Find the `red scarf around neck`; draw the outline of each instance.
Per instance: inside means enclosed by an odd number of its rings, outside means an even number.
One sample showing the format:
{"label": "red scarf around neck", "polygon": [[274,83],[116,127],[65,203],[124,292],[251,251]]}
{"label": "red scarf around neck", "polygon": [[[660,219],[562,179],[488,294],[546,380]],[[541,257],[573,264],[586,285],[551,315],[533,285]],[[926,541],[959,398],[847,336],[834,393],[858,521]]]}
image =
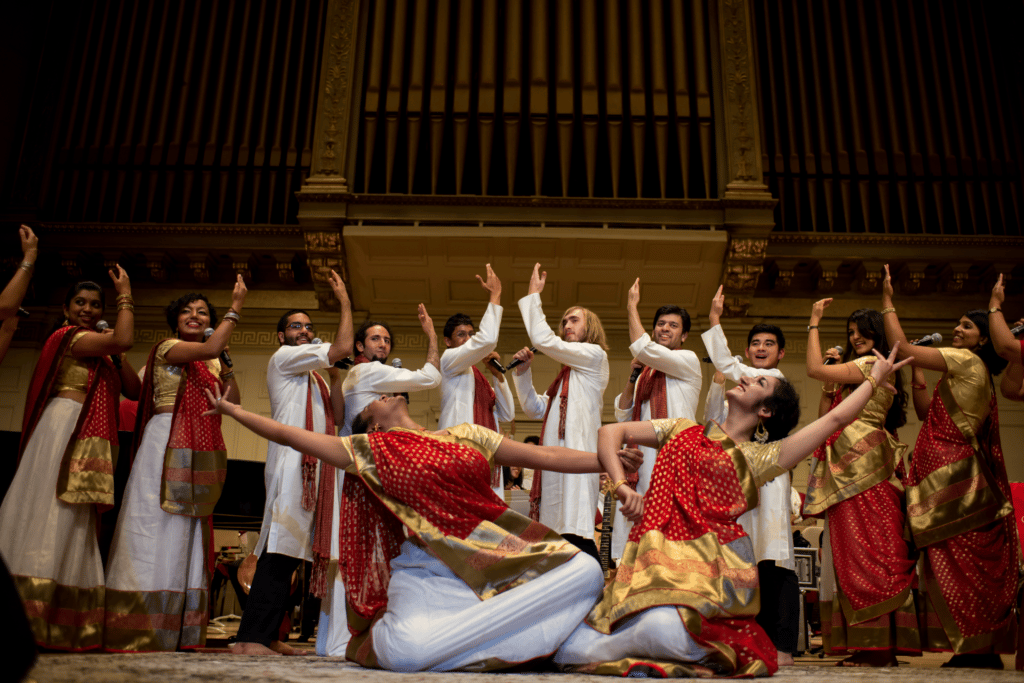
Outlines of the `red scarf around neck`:
{"label": "red scarf around neck", "polygon": [[663,419],[668,417],[666,382],[666,376],[664,372],[656,370],[650,367],[645,367],[639,379],[635,390],[632,421],[642,421],[642,403],[650,401],[650,419]]}
{"label": "red scarf around neck", "polygon": [[[569,377],[571,370],[570,366],[563,365],[558,374],[547,390],[548,401],[541,429],[540,441],[543,446],[551,408],[557,395],[559,399],[559,421],[558,438],[564,441],[565,435],[565,426],[567,413]],[[530,518],[539,522],[539,506],[542,493],[542,470],[536,469],[534,473],[530,494]],[[558,390],[561,383],[561,391]]]}
{"label": "red scarf around neck", "polygon": [[[495,391],[479,369],[473,366],[474,383],[473,423],[487,428],[497,432],[497,425],[494,415],[496,400]],[[491,470],[491,488],[498,488],[501,484],[501,467],[492,463]]]}

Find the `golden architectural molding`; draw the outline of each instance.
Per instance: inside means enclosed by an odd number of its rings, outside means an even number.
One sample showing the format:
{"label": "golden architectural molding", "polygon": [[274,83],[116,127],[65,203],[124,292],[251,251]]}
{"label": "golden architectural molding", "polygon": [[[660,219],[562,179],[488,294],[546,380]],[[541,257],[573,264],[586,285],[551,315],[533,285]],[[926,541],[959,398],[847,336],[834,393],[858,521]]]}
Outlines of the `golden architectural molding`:
{"label": "golden architectural molding", "polygon": [[1009,248],[1020,249],[1024,248],[1024,238],[1005,236],[951,236],[929,235],[904,235],[869,233],[847,234],[800,232],[773,232],[770,237],[771,245],[867,245],[912,247],[919,246],[961,248],[965,246],[985,248]]}
{"label": "golden architectural molding", "polygon": [[763,181],[761,138],[757,116],[756,76],[753,70],[754,57],[750,26],[750,9],[747,0],[722,0],[718,3],[719,29],[721,43],[726,153],[728,177],[725,197],[759,196],[767,194],[767,186]]}
{"label": "golden architectural molding", "polygon": [[214,224],[157,224],[97,223],[41,222],[37,224],[44,234],[95,234],[170,235],[182,236],[193,235],[265,236],[269,235],[280,236],[299,236],[302,228],[298,225],[270,225]]}
{"label": "golden architectural molding", "polygon": [[731,230],[730,242],[726,254],[723,278],[724,292],[727,294],[724,313],[725,317],[739,317],[744,316],[752,301],[759,280],[764,270],[765,257],[768,245],[767,232],[771,227],[734,226]]}
{"label": "golden architectural molding", "polygon": [[304,232],[307,260],[316,296],[321,310],[339,311],[340,304],[334,295],[329,280],[332,269],[338,273],[346,283],[349,283],[342,232],[340,228],[335,229],[320,227]]}
{"label": "golden architectural molding", "polygon": [[[348,193],[348,182],[344,176],[347,159],[350,114],[355,66],[354,29],[359,20],[360,0],[329,0],[327,14],[314,139],[314,153],[309,176],[304,186],[319,186],[319,190],[336,193]],[[307,201],[301,189],[302,201]]]}

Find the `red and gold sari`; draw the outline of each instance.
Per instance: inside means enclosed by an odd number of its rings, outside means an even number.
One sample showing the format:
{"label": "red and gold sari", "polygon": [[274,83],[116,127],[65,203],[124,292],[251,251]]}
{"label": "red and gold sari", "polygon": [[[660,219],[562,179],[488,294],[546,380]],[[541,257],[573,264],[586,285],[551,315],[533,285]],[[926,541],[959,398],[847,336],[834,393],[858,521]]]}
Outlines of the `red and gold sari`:
{"label": "red and gold sari", "polygon": [[[578,550],[550,529],[509,509],[490,489],[490,467],[502,436],[479,426],[466,424],[450,428],[446,437],[400,429],[342,438],[352,460],[344,479],[340,535],[341,561],[348,605],[349,628],[353,635],[347,651],[348,658],[368,667],[378,667],[372,641],[372,625],[386,611],[390,561],[396,557],[407,530],[409,538],[446,564],[482,601],[523,584],[571,560]],[[478,669],[505,668],[508,662],[484,662]]]}
{"label": "red and gold sari", "polygon": [[969,350],[942,348],[948,371],[937,384],[925,423],[918,437],[908,473],[908,516],[915,543],[922,549],[923,623],[928,650],[961,653],[1013,653],[1016,643],[1016,617],[1014,607],[1019,575],[1017,539],[1012,502],[999,436],[996,402],[987,368],[978,356]]}
{"label": "red and gold sari", "polygon": [[[884,429],[885,419],[895,397],[887,390],[878,387],[856,420],[834,434],[816,451],[809,476],[804,516],[827,516],[837,586],[834,599],[821,601],[823,637],[827,652],[838,654],[853,650],[893,650],[906,654],[918,654],[921,648],[913,591],[915,561],[904,538],[905,516],[903,511],[902,456],[907,447]],[[854,362],[866,377],[870,371],[874,358],[861,357]],[[832,409],[842,401],[841,393],[837,392]]]}
{"label": "red and gold sari", "polygon": [[607,635],[628,618],[652,607],[675,606],[686,630],[696,642],[713,650],[701,663],[652,661],[635,657],[571,667],[573,671],[601,675],[625,675],[636,666],[648,666],[672,677],[724,675],[735,676],[765,676],[777,671],[777,651],[765,632],[754,620],[760,608],[757,568],[749,538],[736,520],[739,515],[758,504],[758,487],[786,471],[776,465],[779,444],[735,443],[713,422],[706,428],[686,419],[652,420],[662,445],[653,471],[642,520],[632,528],[616,577],[607,585],[603,597],[586,618],[588,625]]}

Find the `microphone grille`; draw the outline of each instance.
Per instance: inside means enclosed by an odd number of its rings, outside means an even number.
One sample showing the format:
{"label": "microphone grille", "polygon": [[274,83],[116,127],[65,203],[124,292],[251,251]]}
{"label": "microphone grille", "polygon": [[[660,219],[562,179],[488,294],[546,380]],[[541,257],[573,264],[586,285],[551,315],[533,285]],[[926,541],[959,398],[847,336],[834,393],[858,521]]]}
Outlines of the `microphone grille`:
{"label": "microphone grille", "polygon": [[204,339],[208,339],[214,333],[214,329],[212,328],[206,328],[204,332]]}
{"label": "microphone grille", "polygon": [[314,344],[322,344],[322,340],[318,337],[314,337],[316,338],[313,338],[311,343]]}
{"label": "microphone grille", "polygon": [[96,327],[96,331],[102,332],[109,329],[109,325],[106,321],[101,319],[97,322]]}
{"label": "microphone grille", "polygon": [[391,361],[391,365],[395,368],[402,368],[402,363],[400,358],[395,358]]}
{"label": "microphone grille", "polygon": [[940,343],[944,340],[943,339],[942,335],[939,333],[934,333],[931,335],[935,342],[936,344]]}

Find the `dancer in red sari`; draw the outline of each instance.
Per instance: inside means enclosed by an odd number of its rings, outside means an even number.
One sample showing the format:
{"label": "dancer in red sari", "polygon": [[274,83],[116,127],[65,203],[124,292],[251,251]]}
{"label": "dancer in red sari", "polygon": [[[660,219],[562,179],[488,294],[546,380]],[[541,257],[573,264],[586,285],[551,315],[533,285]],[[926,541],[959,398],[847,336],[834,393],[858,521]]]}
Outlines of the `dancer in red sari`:
{"label": "dancer in red sari", "polygon": [[[923,554],[921,581],[925,646],[930,651],[953,651],[947,666],[1003,668],[999,654],[1015,652],[1016,640],[1015,602],[1018,583],[1018,544],[1011,496],[999,437],[998,414],[992,377],[1003,370],[1007,361],[998,356],[989,337],[989,323],[994,311],[972,310],[961,317],[953,333],[952,348],[914,347],[914,366],[944,373],[937,385],[909,465],[907,495],[907,514],[914,541]],[[892,302],[893,290],[887,266],[883,289],[883,314],[887,339],[902,346],[907,341]]]}
{"label": "dancer in red sari", "polygon": [[[856,420],[835,433],[816,451],[809,474],[804,516],[825,516],[828,542],[823,548],[825,562],[833,562],[836,579],[835,597],[820,602],[825,648],[831,654],[853,653],[838,664],[844,666],[897,666],[896,654],[920,654],[921,648],[913,591],[915,561],[903,536],[904,522],[902,457],[907,447],[893,436],[906,421],[906,396],[899,373],[889,378],[898,392],[876,391]],[[861,309],[850,315],[847,322],[848,344],[841,363],[826,365],[822,358],[818,326],[832,299],[824,299],[813,304],[808,331],[806,362],[808,377],[825,381],[819,415],[842,404],[844,391],[862,382],[874,360],[871,350],[889,353],[881,315],[873,309]],[[840,360],[837,348],[828,351],[824,359]]]}
{"label": "dancer in red sari", "polygon": [[130,398],[138,398],[139,379],[125,360],[118,371],[109,357],[129,350],[133,332],[133,307],[128,276],[119,266],[109,272],[119,294],[117,319],[112,335],[94,331],[104,309],[103,290],[94,282],[80,282],[69,291],[64,309],[67,321],[46,342],[31,383],[25,411],[18,469],[0,509],[0,551],[12,574],[24,604],[37,645],[51,649],[86,650],[101,646],[104,616],[104,576],[97,535],[97,515],[114,504],[113,472],[118,450],[117,433],[118,397],[122,390]]}
{"label": "dancer in red sari", "polygon": [[260,436],[307,453],[346,471],[343,512],[339,537],[348,604],[348,623],[352,636],[346,656],[362,665],[398,671],[498,670],[551,654],[578,624],[600,594],[603,581],[599,563],[547,527],[513,511],[489,488],[491,463],[570,472],[598,472],[602,467],[595,454],[554,446],[534,446],[515,442],[479,425],[465,424],[430,433],[411,420],[403,397],[383,397],[371,403],[353,421],[353,436],[338,438],[280,424],[221,399],[216,391],[209,395],[212,414],[227,414]]}
{"label": "dancer in red sari", "polygon": [[[758,504],[758,488],[810,455],[834,431],[854,419],[879,387],[890,388],[885,379],[907,361],[893,365],[894,352],[887,359],[875,352],[877,358],[865,380],[841,405],[791,436],[763,444],[750,441],[783,438],[799,420],[799,399],[789,382],[772,376],[745,378],[727,394],[730,410],[724,424],[703,427],[685,419],[611,424],[600,428],[597,451],[628,516],[643,515],[632,531],[617,573],[605,589],[602,599],[556,653],[555,662],[567,670],[602,675],[710,676],[764,676],[777,671],[778,652],[755,618],[760,606],[757,569],[751,541],[736,520],[746,510]],[[661,447],[647,494],[642,497],[626,485],[624,474],[613,455],[624,442]]]}

